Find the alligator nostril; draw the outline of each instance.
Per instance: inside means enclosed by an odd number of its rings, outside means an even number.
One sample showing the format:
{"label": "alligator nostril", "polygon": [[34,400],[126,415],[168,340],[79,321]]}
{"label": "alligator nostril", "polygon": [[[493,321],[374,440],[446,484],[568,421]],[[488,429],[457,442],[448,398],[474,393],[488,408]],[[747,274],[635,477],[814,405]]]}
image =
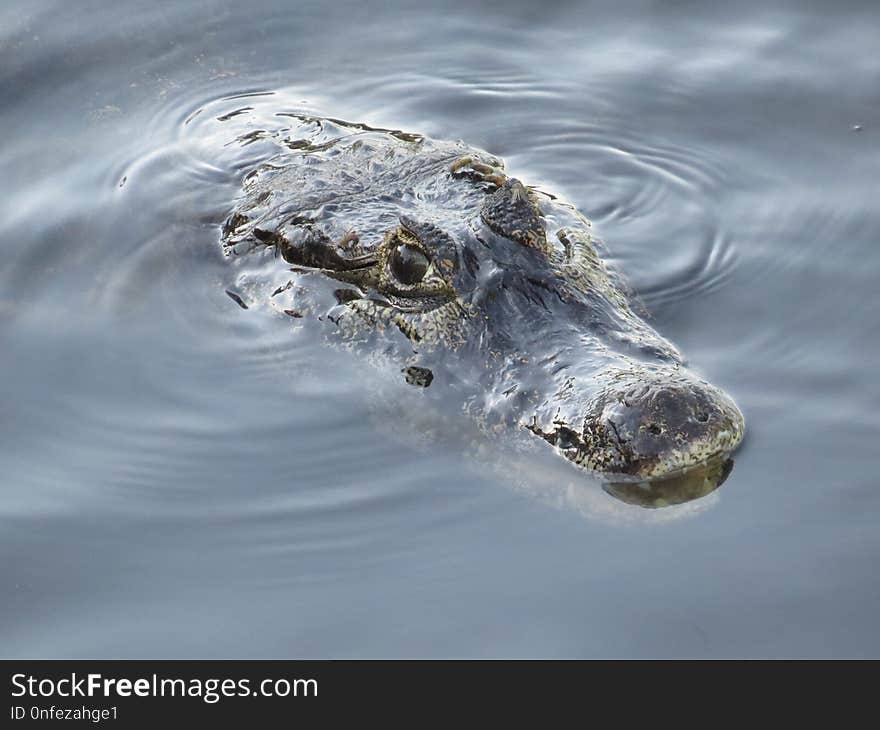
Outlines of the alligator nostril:
{"label": "alligator nostril", "polygon": [[654,435],[660,435],[662,432],[662,428],[658,424],[652,423],[647,426],[647,430]]}
{"label": "alligator nostril", "polygon": [[704,423],[708,421],[709,419],[709,414],[705,412],[700,412],[696,414],[696,418],[699,422]]}

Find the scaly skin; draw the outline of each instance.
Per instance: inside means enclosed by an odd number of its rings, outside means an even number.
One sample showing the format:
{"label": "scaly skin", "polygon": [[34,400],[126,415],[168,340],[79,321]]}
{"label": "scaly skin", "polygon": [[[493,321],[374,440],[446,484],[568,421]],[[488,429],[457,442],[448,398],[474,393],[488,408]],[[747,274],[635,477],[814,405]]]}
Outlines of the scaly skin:
{"label": "scaly skin", "polygon": [[[475,386],[471,410],[486,423],[518,425],[541,437],[576,465],[621,481],[670,478],[699,465],[722,481],[729,469],[704,467],[720,463],[742,442],[744,417],[729,396],[689,372],[679,352],[636,314],[623,284],[605,265],[588,221],[571,206],[541,194],[505,174],[500,160],[460,143],[435,142],[422,137],[309,118],[314,139],[294,140],[285,152],[251,172],[244,180],[244,195],[223,227],[223,242],[230,254],[270,246],[297,271],[317,271],[346,285],[337,295],[335,322],[343,337],[360,337],[365,332],[388,339],[406,337],[412,350],[445,364]],[[428,369],[405,363],[408,382],[426,388],[433,380]]]}

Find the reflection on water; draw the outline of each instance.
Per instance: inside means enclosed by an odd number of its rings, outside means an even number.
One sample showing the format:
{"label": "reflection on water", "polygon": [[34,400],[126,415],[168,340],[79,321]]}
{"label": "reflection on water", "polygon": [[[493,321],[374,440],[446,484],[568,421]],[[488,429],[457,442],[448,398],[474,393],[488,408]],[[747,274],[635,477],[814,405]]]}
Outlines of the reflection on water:
{"label": "reflection on water", "polygon": [[[874,576],[880,508],[872,450],[880,431],[875,364],[880,358],[876,184],[878,157],[876,6],[856,3],[836,15],[804,6],[587,8],[581,4],[453,3],[442,15],[427,6],[299,3],[196,0],[169,5],[9,2],[0,7],[0,190],[0,528],[4,595],[0,631],[4,656],[564,656],[871,655],[880,650],[875,625],[880,595]],[[273,258],[245,271],[229,264],[219,248],[219,227],[247,171],[278,146],[294,112],[462,140],[496,154],[537,188],[571,201],[589,217],[658,329],[684,351],[697,371],[732,394],[748,417],[751,433],[726,484],[721,464],[662,485],[601,485],[525,444],[488,442],[443,395],[455,387],[440,376],[425,390],[323,343],[325,331],[266,302],[262,285],[282,273]]]}
{"label": "reflection on water", "polygon": [[659,508],[679,504],[704,497],[722,485],[729,475],[733,466],[733,460],[728,458],[710,460],[696,467],[677,474],[647,481],[617,482],[612,481],[602,485],[606,491],[624,502],[650,508]]}

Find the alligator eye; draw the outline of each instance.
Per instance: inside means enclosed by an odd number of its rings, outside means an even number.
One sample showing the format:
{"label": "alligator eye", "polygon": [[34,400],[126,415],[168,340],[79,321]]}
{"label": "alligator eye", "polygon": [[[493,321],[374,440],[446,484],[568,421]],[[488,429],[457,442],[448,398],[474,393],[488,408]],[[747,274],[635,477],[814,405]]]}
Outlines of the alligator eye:
{"label": "alligator eye", "polygon": [[429,266],[429,262],[427,258],[421,251],[414,247],[406,244],[401,244],[391,253],[390,264],[391,270],[396,279],[403,284],[410,285],[418,284],[424,278]]}

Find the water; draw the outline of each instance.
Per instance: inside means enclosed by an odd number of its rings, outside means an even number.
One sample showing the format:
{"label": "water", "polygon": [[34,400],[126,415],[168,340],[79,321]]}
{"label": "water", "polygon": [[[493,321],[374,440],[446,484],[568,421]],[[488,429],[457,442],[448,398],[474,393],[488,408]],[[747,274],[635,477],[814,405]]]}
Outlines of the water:
{"label": "water", "polygon": [[[0,654],[5,657],[258,656],[875,656],[880,652],[878,556],[880,497],[873,458],[880,429],[876,364],[880,359],[878,163],[880,59],[876,53],[877,8],[870,3],[731,6],[730,11],[648,2],[612,10],[575,3],[457,3],[440,13],[417,4],[238,3],[214,1],[164,4],[7,2],[0,10],[0,478]],[[220,252],[218,230],[254,148],[228,145],[235,134],[279,124],[275,112],[296,109],[467,142],[502,156],[515,175],[572,201],[592,219],[618,265],[653,314],[652,324],[685,352],[698,371],[733,395],[747,417],[748,435],[727,483],[707,497],[674,508],[646,510],[618,502],[589,480],[573,483],[566,464],[544,452],[501,459],[476,435],[450,439],[427,414],[415,430],[393,418],[416,397],[281,315],[239,308],[224,293],[237,276]]]}

